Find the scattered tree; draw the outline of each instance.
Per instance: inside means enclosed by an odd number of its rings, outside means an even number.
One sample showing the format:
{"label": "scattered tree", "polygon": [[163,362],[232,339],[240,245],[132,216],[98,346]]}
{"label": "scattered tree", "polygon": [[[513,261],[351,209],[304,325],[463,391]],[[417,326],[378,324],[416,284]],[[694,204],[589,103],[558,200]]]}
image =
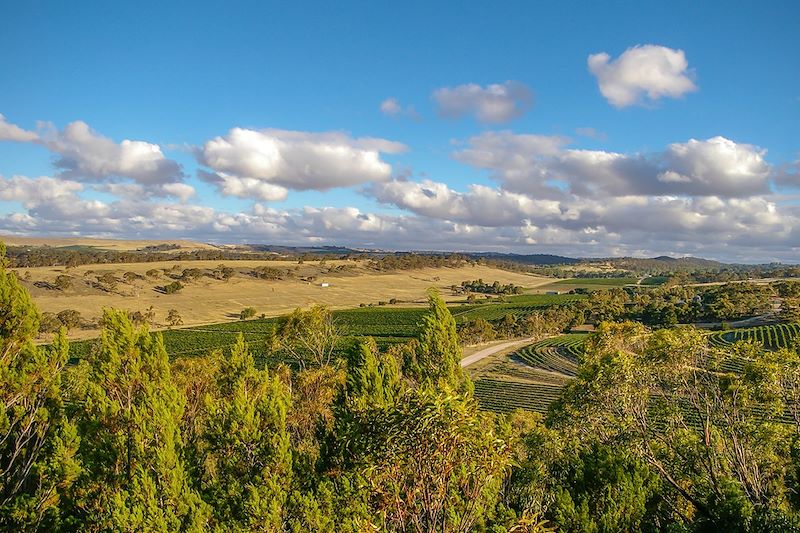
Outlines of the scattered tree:
{"label": "scattered tree", "polygon": [[183,320],[179,313],[176,309],[169,309],[166,320],[169,325],[173,327],[183,325]]}

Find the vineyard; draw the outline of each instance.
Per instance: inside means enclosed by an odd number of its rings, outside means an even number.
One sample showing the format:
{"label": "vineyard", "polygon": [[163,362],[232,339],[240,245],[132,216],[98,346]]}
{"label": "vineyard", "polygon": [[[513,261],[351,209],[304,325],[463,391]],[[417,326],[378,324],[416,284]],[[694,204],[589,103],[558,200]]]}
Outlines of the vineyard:
{"label": "vineyard", "polygon": [[785,323],[771,325],[717,332],[713,333],[709,336],[709,342],[712,346],[722,348],[727,347],[736,342],[745,341],[752,341],[762,345],[765,349],[774,350],[790,346],[794,340],[800,333],[800,323]]}
{"label": "vineyard", "polygon": [[542,340],[525,347],[511,355],[536,368],[559,373],[568,376],[575,376],[577,372],[578,359],[587,336],[583,334],[570,334]]}
{"label": "vineyard", "polygon": [[478,399],[482,409],[503,413],[507,413],[517,409],[546,413],[551,403],[558,399],[563,386],[558,384],[534,383],[487,379],[475,380],[475,395]]}
{"label": "vineyard", "polygon": [[482,408],[488,410],[498,412],[507,412],[518,409],[545,413],[552,402],[557,399],[562,389],[577,373],[578,361],[588,334],[567,334],[542,340],[524,347],[509,355],[507,362],[500,362],[493,368],[488,369],[484,376],[478,376],[475,380],[475,394]]}
{"label": "vineyard", "polygon": [[499,320],[509,314],[522,317],[538,310],[557,305],[561,305],[577,301],[587,297],[585,295],[565,294],[550,295],[544,294],[533,294],[505,297],[506,302],[494,303],[487,303],[475,305],[466,305],[450,308],[457,322],[461,323],[475,320],[480,318],[489,321]]}
{"label": "vineyard", "polygon": [[[567,382],[576,375],[579,361],[587,334],[568,334],[542,340],[521,348],[509,356],[510,362],[500,363],[483,375],[475,376],[475,393],[483,409],[500,412],[507,412],[516,408],[530,411],[545,412]],[[739,341],[754,341],[771,350],[789,346],[800,334],[800,323],[790,323],[739,329],[709,334],[709,345],[724,349]],[[729,357],[722,364],[722,371],[742,373],[748,360]]]}
{"label": "vineyard", "polygon": [[[264,354],[266,341],[281,318],[270,318],[230,322],[166,330],[161,332],[168,352],[172,357],[202,356],[215,349],[226,349],[233,345],[238,334],[242,333],[257,358]],[[407,341],[418,333],[420,322],[427,311],[427,307],[401,307],[380,306],[333,311],[333,319],[345,340],[343,347],[349,346],[354,337],[373,336],[380,347]],[[580,299],[582,295],[520,295],[506,298],[504,303],[490,302],[472,305],[451,305],[449,309],[459,324],[479,318],[490,320],[502,319],[507,314],[523,316],[535,310]],[[70,343],[70,358],[73,362],[87,355],[97,340],[88,340]]]}
{"label": "vineyard", "polygon": [[[252,352],[257,359],[263,360],[267,353],[266,349],[267,341],[279,322],[280,318],[261,319],[222,323],[202,326],[165,330],[161,331],[167,351],[171,357],[182,357],[203,356],[214,350],[226,350],[234,344],[238,335],[243,334]],[[426,308],[389,308],[381,307],[334,311],[333,318],[343,337],[342,348],[350,346],[354,337],[372,336],[380,346],[406,341],[417,334],[420,322],[427,310]],[[87,355],[98,340],[89,340],[70,343],[70,358],[72,363]]]}

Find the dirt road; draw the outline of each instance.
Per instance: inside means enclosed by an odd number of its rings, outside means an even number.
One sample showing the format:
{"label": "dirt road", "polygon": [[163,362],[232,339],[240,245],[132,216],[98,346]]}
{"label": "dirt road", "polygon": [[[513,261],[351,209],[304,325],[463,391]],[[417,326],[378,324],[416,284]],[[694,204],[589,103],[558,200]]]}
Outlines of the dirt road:
{"label": "dirt road", "polygon": [[461,360],[461,367],[464,368],[473,364],[489,356],[516,346],[523,346],[533,342],[533,338],[527,338],[523,339],[519,339],[513,340],[486,348],[466,357]]}

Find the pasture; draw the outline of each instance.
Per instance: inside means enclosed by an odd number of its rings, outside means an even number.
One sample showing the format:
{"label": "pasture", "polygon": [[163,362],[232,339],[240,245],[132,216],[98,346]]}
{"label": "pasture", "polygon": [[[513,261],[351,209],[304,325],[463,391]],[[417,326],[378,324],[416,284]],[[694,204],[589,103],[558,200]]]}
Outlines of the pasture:
{"label": "pasture", "polygon": [[[75,309],[86,321],[99,318],[102,309],[109,307],[141,312],[152,306],[156,316],[154,322],[164,324],[169,309],[176,309],[186,326],[218,323],[235,319],[243,308],[254,307],[258,315],[279,316],[299,307],[322,304],[334,309],[351,308],[395,299],[403,306],[425,305],[427,289],[435,287],[447,301],[463,300],[463,295],[452,295],[449,287],[465,280],[479,278],[513,284],[532,289],[551,282],[551,278],[502,270],[483,265],[473,265],[456,268],[441,267],[389,272],[379,272],[369,269],[365,261],[331,260],[325,262],[259,261],[242,260],[221,262],[237,271],[236,275],[226,281],[205,276],[184,283],[185,288],[176,294],[162,294],[156,288],[172,281],[168,274],[183,269],[213,269],[221,265],[219,261],[160,262],[104,265],[85,265],[73,268],[53,267],[19,269],[18,273],[41,311],[57,313],[65,309]],[[257,267],[268,267],[285,273],[283,279],[260,279],[247,273]],[[59,275],[69,276],[72,286],[65,290],[37,287],[37,282],[54,283]],[[119,280],[112,291],[98,289],[92,281],[105,274],[110,274]],[[71,331],[72,338],[89,338],[97,335],[97,329]],[[145,274],[156,270],[163,272],[154,278]]]}

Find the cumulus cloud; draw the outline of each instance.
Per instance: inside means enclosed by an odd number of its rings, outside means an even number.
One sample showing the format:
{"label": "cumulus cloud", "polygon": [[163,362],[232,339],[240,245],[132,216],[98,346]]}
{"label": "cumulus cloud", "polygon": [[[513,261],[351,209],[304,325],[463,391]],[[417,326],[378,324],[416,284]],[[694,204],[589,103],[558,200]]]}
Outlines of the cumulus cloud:
{"label": "cumulus cloud", "polygon": [[233,196],[248,199],[254,199],[264,201],[281,201],[286,199],[288,195],[288,190],[284,187],[256,178],[232,176],[221,172],[215,173],[200,171],[197,173],[203,180],[216,186],[220,193],[226,196]]}
{"label": "cumulus cloud", "polygon": [[44,176],[36,178],[15,175],[9,178],[0,176],[0,200],[20,202],[25,208],[32,208],[43,203],[61,201],[73,201],[77,199],[76,194],[83,189],[83,185],[77,182]]}
{"label": "cumulus cloud", "polygon": [[[225,137],[217,137],[206,142],[198,154],[199,161],[219,174],[229,176],[228,182],[221,178],[218,183],[228,183],[231,190],[261,190],[256,185],[257,181],[293,190],[325,190],[336,187],[344,187],[370,182],[379,182],[389,180],[393,168],[380,157],[382,153],[393,154],[405,151],[407,147],[400,143],[378,138],[354,138],[339,132],[315,133],[272,129],[260,130],[232,128]],[[239,180],[238,184],[232,185],[231,176]]]}
{"label": "cumulus cloud", "polygon": [[664,97],[677,98],[689,92],[697,90],[683,50],[677,50],[662,46],[652,45],[642,45],[629,48],[614,61],[606,52],[589,55],[587,62],[589,70],[597,79],[601,94],[614,106],[620,108],[642,103],[646,100],[656,101]]}
{"label": "cumulus cloud", "polygon": [[558,212],[559,206],[558,202],[545,200],[536,200],[524,195],[476,184],[470,185],[467,192],[457,192],[445,184],[428,180],[417,182],[398,180],[387,183],[375,185],[369,193],[382,203],[391,204],[424,216],[446,220],[462,222],[486,227],[509,226],[519,225],[528,219]]}
{"label": "cumulus cloud", "polygon": [[584,196],[666,195],[671,194],[703,196],[743,197],[768,192],[771,168],[764,158],[766,151],[753,145],[738,143],[720,136],[704,140],[691,139],[684,143],[672,143],[664,151],[651,154],[628,154],[593,150],[565,149],[566,138],[490,132],[471,138],[467,147],[453,154],[456,159],[475,167],[490,170],[494,178],[509,190],[531,194],[557,195],[566,190]]}
{"label": "cumulus cloud", "polygon": [[67,125],[61,132],[51,126],[41,137],[41,143],[60,157],[54,164],[61,170],[60,175],[70,179],[103,181],[112,178],[129,178],[143,185],[155,185],[180,181],[183,177],[180,166],[176,162],[165,157],[158,145],[143,141],[125,140],[117,143],[95,132],[84,121],[76,121]]}
{"label": "cumulus cloud", "polygon": [[468,115],[474,116],[479,122],[488,123],[503,123],[519,117],[531,108],[533,100],[533,92],[525,85],[516,81],[507,81],[501,84],[491,84],[484,87],[473,83],[461,85],[454,87],[445,87],[435,90],[432,96],[437,106],[439,115],[446,118],[458,118]]}
{"label": "cumulus cloud", "polygon": [[4,116],[5,115],[0,114],[0,141],[32,142],[38,140],[38,134],[34,132],[25,130],[16,125],[9,123]]}
{"label": "cumulus cloud", "polygon": [[[225,213],[206,206],[155,201],[121,200],[109,203],[94,200],[78,201],[69,192],[29,204],[27,213],[13,213],[0,218],[0,231],[48,235],[71,233],[102,236],[175,238],[180,237],[227,242],[268,242],[278,244],[338,244],[347,246],[398,249],[533,251],[580,255],[653,255],[662,253],[693,254],[731,259],[794,259],[800,246],[800,234],[795,229],[800,222],[797,209],[761,198],[746,199],[709,197],[693,198],[633,196],[601,200],[589,200],[570,196],[547,207],[533,203],[534,209],[519,208],[526,217],[522,220],[509,218],[507,226],[484,226],[478,210],[471,213],[468,207],[449,211],[443,206],[424,215],[392,216],[366,212],[355,207],[310,207],[282,210],[256,204],[247,212]],[[478,198],[495,194],[500,202],[491,208],[505,209],[522,199],[486,189],[446,194]],[[9,185],[0,180],[0,192],[29,185],[19,180]],[[31,192],[2,193],[2,197],[27,198]],[[435,186],[424,182],[421,187],[429,190]],[[469,205],[470,198],[461,198],[462,205]]]}
{"label": "cumulus cloud", "polygon": [[144,141],[124,140],[118,143],[94,131],[84,121],[76,121],[69,124],[60,132],[52,123],[40,123],[39,132],[27,131],[6,121],[0,114],[0,141],[6,140],[39,144],[57,156],[53,164],[58,171],[57,177],[70,182],[83,182],[98,183],[94,188],[115,194],[134,197],[171,196],[185,201],[195,194],[194,187],[183,182],[184,176],[179,164],[165,156],[158,145]]}

